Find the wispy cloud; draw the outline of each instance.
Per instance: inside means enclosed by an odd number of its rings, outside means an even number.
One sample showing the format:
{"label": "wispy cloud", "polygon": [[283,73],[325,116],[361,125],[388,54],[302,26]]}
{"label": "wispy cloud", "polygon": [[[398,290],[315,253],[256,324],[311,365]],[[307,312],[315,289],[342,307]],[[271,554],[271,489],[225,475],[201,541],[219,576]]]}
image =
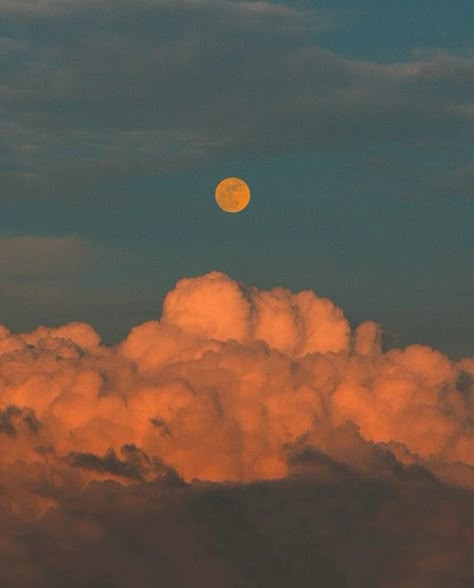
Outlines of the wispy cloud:
{"label": "wispy cloud", "polygon": [[18,236],[0,238],[0,271],[4,278],[22,278],[28,280],[33,280],[39,278],[64,277],[65,274],[72,274],[83,271],[84,267],[88,263],[95,252],[92,244],[76,237],[52,237]]}
{"label": "wispy cloud", "polygon": [[17,31],[3,40],[4,74],[0,94],[4,124],[0,134],[4,146],[2,165],[13,190],[28,193],[24,175],[40,184],[56,177],[98,176],[109,173],[157,172],[210,157],[262,153],[278,153],[334,147],[345,149],[376,142],[462,138],[472,131],[474,59],[469,55],[451,55],[440,52],[416,57],[404,63],[384,63],[355,59],[323,49],[318,43],[318,31],[328,27],[328,19],[315,13],[262,2],[237,3],[217,0],[124,2],[5,4],[1,9],[6,25]]}

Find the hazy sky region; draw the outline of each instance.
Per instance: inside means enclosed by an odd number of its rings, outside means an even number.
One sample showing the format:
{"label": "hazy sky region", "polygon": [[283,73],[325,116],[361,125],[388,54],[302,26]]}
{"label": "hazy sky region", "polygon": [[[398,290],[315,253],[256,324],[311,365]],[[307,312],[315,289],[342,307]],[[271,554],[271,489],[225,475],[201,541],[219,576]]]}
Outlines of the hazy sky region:
{"label": "hazy sky region", "polygon": [[[0,0],[0,586],[8,588],[470,588],[474,585],[474,71],[474,2],[342,0],[253,1],[209,0]],[[235,214],[224,213],[214,200],[215,185],[227,176],[243,178],[253,191],[249,206]],[[224,193],[224,207],[240,204]]]}
{"label": "hazy sky region", "polygon": [[[28,330],[40,324],[57,325],[74,319],[91,322],[107,342],[118,342],[133,325],[159,316],[164,295],[181,278],[219,269],[244,282],[267,288],[279,285],[295,290],[309,288],[341,305],[354,325],[368,318],[384,324],[386,346],[426,343],[457,357],[474,352],[473,265],[473,81],[472,26],[474,7],[471,1],[396,3],[369,1],[234,2],[218,0],[20,1],[4,0],[0,6],[1,107],[0,158],[2,185],[0,204],[1,321],[14,330]],[[252,185],[252,206],[240,215],[226,216],[214,204],[215,183],[227,175],[241,175]]]}

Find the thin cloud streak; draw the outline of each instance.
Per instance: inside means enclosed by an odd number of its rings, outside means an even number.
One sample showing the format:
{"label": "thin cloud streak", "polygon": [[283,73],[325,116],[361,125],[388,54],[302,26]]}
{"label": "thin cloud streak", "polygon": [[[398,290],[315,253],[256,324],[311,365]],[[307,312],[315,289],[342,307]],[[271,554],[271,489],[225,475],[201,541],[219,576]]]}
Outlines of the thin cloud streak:
{"label": "thin cloud streak", "polygon": [[16,4],[0,9],[18,35],[4,39],[5,73],[0,93],[5,125],[0,134],[6,147],[2,166],[11,190],[22,194],[29,189],[24,175],[33,180],[33,189],[51,181],[50,192],[61,192],[55,181],[115,173],[157,173],[216,157],[285,153],[332,148],[351,149],[373,143],[425,141],[469,137],[472,131],[474,62],[471,54],[452,55],[441,52],[421,55],[401,64],[351,59],[318,46],[318,31],[332,25],[323,15],[267,3],[203,2],[124,2],[118,3],[50,3],[24,14]]}

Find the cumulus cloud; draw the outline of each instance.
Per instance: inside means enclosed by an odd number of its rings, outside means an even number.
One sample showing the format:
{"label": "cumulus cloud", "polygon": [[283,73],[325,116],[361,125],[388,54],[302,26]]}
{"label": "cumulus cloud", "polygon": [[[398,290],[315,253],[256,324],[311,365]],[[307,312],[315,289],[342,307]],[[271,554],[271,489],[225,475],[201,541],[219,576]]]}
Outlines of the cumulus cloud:
{"label": "cumulus cloud", "polygon": [[[242,285],[219,271],[198,277],[181,279],[164,300],[162,319],[135,326],[124,340],[112,348],[101,344],[98,334],[87,324],[73,323],[56,328],[39,327],[31,333],[16,334],[3,327],[0,340],[1,420],[2,442],[23,449],[29,458],[40,461],[45,454],[36,452],[35,447],[50,447],[55,458],[81,471],[86,480],[100,471],[121,477],[138,476],[145,466],[152,472],[154,463],[163,463],[176,470],[184,480],[239,481],[287,476],[289,450],[296,445],[331,453],[330,432],[348,422],[356,424],[362,439],[379,444],[400,444],[409,460],[459,462],[474,467],[472,419],[472,367],[467,359],[457,363],[431,348],[418,345],[381,352],[381,326],[367,320],[352,331],[341,309],[312,291],[293,292],[280,288],[264,291]],[[16,460],[18,454],[6,451],[4,460]]]}
{"label": "cumulus cloud", "polygon": [[[159,577],[176,586],[187,585],[183,561],[204,586],[263,585],[288,586],[293,577],[304,587],[316,578],[334,585],[378,586],[387,573],[392,578],[390,586],[401,587],[416,576],[417,586],[468,586],[473,573],[466,565],[474,538],[468,528],[473,515],[474,461],[474,358],[453,361],[434,349],[418,345],[383,352],[381,326],[369,320],[352,329],[341,309],[312,291],[292,292],[281,287],[266,292],[238,283],[222,272],[181,279],[165,299],[161,319],[138,325],[117,346],[105,346],[91,325],[76,322],[53,328],[42,326],[29,333],[16,333],[0,328],[0,506],[6,523],[2,540],[14,571],[0,571],[0,578],[10,586],[59,586],[65,570],[79,566],[73,553],[91,551],[71,585],[132,586],[113,561],[126,561],[145,587]],[[61,546],[59,553],[45,546],[39,558],[32,552],[50,536]],[[105,550],[100,574],[93,551],[99,540]],[[362,569],[352,549],[373,560],[372,569]],[[252,568],[241,549],[254,551],[258,567]],[[276,557],[285,559],[278,574],[270,562]],[[119,538],[123,532],[138,544],[137,550]],[[425,540],[430,534],[443,539],[439,544]],[[315,561],[301,564],[311,551]],[[383,549],[373,547],[373,541],[382,541]],[[411,549],[399,549],[407,541]]]}
{"label": "cumulus cloud", "polygon": [[470,163],[463,165],[453,165],[454,170],[448,171],[441,169],[432,170],[427,167],[413,165],[412,161],[408,162],[408,157],[399,158],[378,156],[369,158],[368,163],[371,168],[389,181],[398,185],[403,185],[404,193],[410,196],[434,196],[439,198],[468,197],[474,196],[474,165]]}

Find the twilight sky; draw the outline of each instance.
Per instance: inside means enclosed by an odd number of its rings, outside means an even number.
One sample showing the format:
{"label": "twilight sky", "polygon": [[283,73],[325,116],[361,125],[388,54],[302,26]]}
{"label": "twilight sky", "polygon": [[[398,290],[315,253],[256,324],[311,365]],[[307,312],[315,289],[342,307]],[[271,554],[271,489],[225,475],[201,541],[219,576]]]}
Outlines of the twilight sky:
{"label": "twilight sky", "polygon": [[[301,588],[471,588],[474,584],[474,231],[474,99],[473,1],[372,1],[88,0],[0,0],[0,585],[10,588]],[[242,176],[253,190],[250,205],[240,214],[225,214],[214,202],[214,187],[225,176]]]}
{"label": "twilight sky", "polygon": [[[474,163],[472,158],[474,63],[471,26],[474,7],[470,0],[399,3],[368,1],[235,2],[219,0],[41,0],[3,0],[0,7],[0,166],[2,182],[0,201],[1,322],[16,331],[81,319],[94,325],[107,343],[118,342],[134,324],[159,317],[164,296],[180,278],[220,270],[243,282],[265,288],[312,289],[340,305],[354,325],[368,318],[383,324],[386,347],[419,343],[431,345],[455,357],[473,353],[473,195]],[[213,202],[214,185],[226,175],[240,175],[252,186],[252,205],[240,215],[225,215]]]}

